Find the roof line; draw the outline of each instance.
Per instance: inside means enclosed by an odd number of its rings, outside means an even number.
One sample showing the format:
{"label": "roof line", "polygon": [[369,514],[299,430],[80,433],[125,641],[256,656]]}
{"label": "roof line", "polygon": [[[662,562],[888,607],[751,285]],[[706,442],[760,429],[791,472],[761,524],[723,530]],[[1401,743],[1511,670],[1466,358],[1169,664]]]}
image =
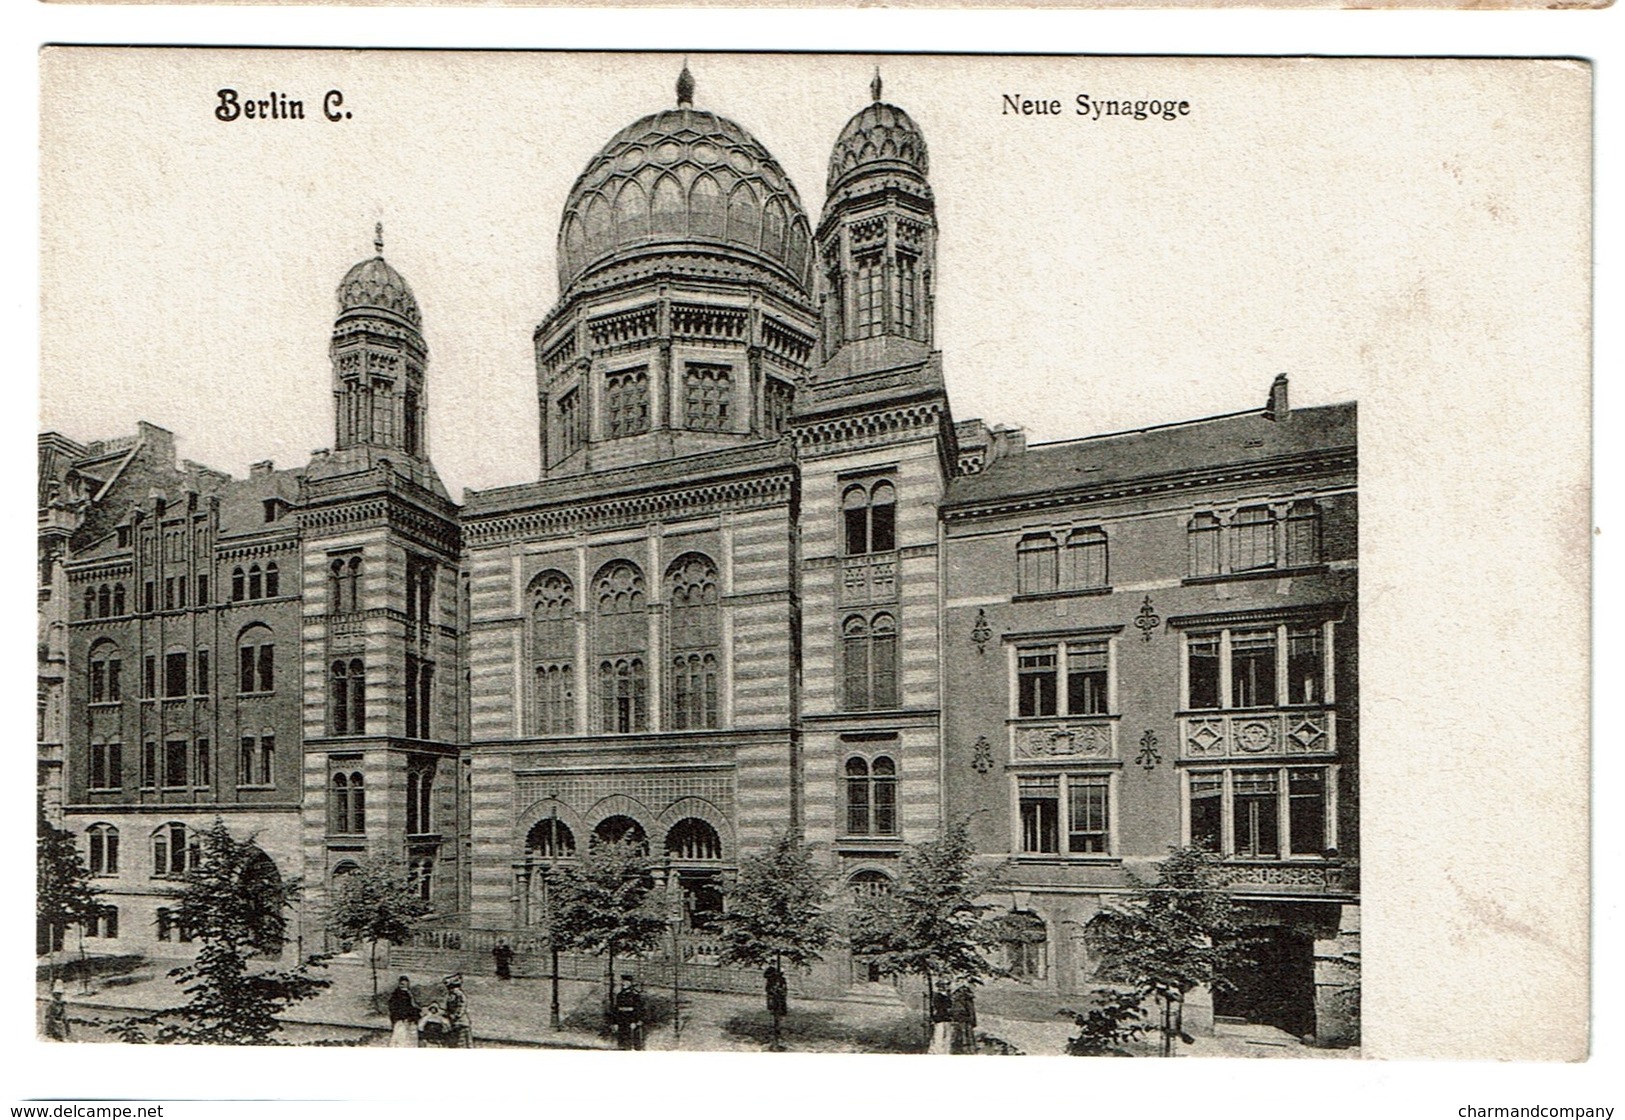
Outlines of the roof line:
{"label": "roof line", "polygon": [[[1033,443],[1027,445],[1027,451],[1068,445],[1184,427],[1244,416],[1265,414],[1268,410],[1267,406],[1148,426],[1121,430],[1062,440]],[[1294,407],[1288,415],[1322,409],[1340,407],[1356,402],[1332,402],[1328,404]]]}

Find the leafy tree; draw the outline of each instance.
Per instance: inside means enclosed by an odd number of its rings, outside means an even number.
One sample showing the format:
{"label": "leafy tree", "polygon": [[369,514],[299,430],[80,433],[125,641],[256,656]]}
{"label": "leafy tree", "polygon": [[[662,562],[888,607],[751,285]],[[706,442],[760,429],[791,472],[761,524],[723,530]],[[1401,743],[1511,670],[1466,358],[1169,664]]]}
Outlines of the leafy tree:
{"label": "leafy tree", "polygon": [[55,982],[57,965],[56,945],[59,934],[70,925],[95,919],[100,914],[99,891],[91,885],[89,873],[79,852],[74,833],[53,827],[41,811],[37,823],[37,920],[44,934],[51,982]]}
{"label": "leafy tree", "polygon": [[388,858],[379,857],[368,860],[335,881],[326,916],[327,929],[345,942],[369,941],[371,946],[370,959],[373,1000],[379,998],[378,945],[382,941],[399,946],[410,937],[418,921],[432,910],[431,904],[421,897],[415,882]]}
{"label": "leafy tree", "polygon": [[824,911],[828,898],[828,878],[816,867],[811,849],[795,834],[785,830],[776,836],[765,852],[742,860],[727,912],[720,917],[721,964],[763,968],[773,1020],[773,1048],[781,1049],[782,1012],[771,990],[775,971],[781,979],[785,965],[801,969],[822,958],[820,952],[832,942],[837,932]]}
{"label": "leafy tree", "polygon": [[976,868],[966,822],[950,824],[938,840],[909,847],[902,856],[899,880],[890,893],[860,897],[849,916],[849,936],[852,952],[867,959],[884,975],[918,974],[924,983],[928,1016],[936,999],[950,999],[954,988],[1003,973],[983,952],[998,938],[998,923],[984,917],[994,906],[976,901],[994,886],[998,872]]}
{"label": "leafy tree", "polygon": [[299,895],[298,881],[282,879],[269,858],[251,839],[238,841],[218,817],[200,836],[198,864],[184,876],[174,911],[175,920],[202,943],[193,962],[168,972],[191,999],[179,1007],[125,1020],[114,1029],[128,1042],[147,1042],[145,1027],[158,1027],[152,1042],[252,1045],[276,1044],[281,1014],[290,1005],[313,996],[331,982],[310,973],[326,961],[315,956],[291,969],[250,970],[255,959],[279,955],[287,939],[287,911]]}
{"label": "leafy tree", "polygon": [[1226,890],[1230,877],[1214,855],[1199,847],[1174,848],[1158,866],[1157,879],[1149,883],[1129,872],[1133,888],[1122,900],[1101,910],[1085,926],[1085,944],[1101,962],[1094,975],[1101,981],[1127,986],[1140,1000],[1153,999],[1158,1007],[1163,1056],[1170,1056],[1175,1037],[1189,1041],[1182,1028],[1183,1003],[1188,992],[1203,984],[1215,989],[1227,987],[1226,970],[1244,962],[1245,933],[1239,910]]}
{"label": "leafy tree", "polygon": [[1060,1014],[1072,1017],[1079,1034],[1068,1039],[1066,1053],[1073,1056],[1129,1056],[1122,1045],[1139,1039],[1147,1030],[1141,997],[1136,993],[1127,993],[1113,989],[1101,988],[1093,992],[1097,1004],[1085,1010],[1061,1009]]}
{"label": "leafy tree", "polygon": [[613,994],[616,957],[643,953],[653,946],[668,925],[650,871],[653,864],[640,842],[626,839],[594,842],[573,861],[546,870],[549,895],[549,932],[561,950],[607,956],[607,990]]}

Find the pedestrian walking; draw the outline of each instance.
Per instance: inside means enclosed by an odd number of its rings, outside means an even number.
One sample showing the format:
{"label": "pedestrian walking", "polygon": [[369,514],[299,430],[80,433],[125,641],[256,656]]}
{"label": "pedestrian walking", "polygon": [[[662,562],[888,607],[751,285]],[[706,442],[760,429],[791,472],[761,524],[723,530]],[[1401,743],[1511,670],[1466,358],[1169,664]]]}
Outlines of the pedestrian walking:
{"label": "pedestrian walking", "polygon": [[644,1023],[645,1007],[644,998],[633,977],[629,975],[622,977],[622,986],[614,997],[612,1009],[618,1048],[625,1050],[631,1049],[642,1050],[644,1045]]}
{"label": "pedestrian walking", "polygon": [[443,981],[446,988],[445,1016],[447,1024],[447,1045],[453,1048],[472,1048],[471,1020],[462,986],[462,977],[459,973],[446,976]]}
{"label": "pedestrian walking", "polygon": [[947,1054],[952,1052],[952,1025],[951,1018],[952,1010],[951,999],[947,993],[937,990],[934,985],[930,993],[929,1013],[931,1028],[931,1034],[928,1052],[935,1054]]}
{"label": "pedestrian walking", "polygon": [[53,985],[50,1002],[45,1013],[45,1032],[48,1038],[55,1041],[69,1041],[71,1034],[64,998],[63,985],[59,982]]}
{"label": "pedestrian walking", "polygon": [[391,1047],[417,1048],[418,1043],[418,1024],[421,1017],[420,1007],[411,989],[409,977],[402,975],[398,981],[397,988],[391,993],[388,1008],[391,1025]]}
{"label": "pedestrian walking", "polygon": [[505,940],[500,940],[493,949],[493,955],[495,962],[495,973],[497,978],[501,980],[511,979],[511,968],[515,955],[514,949],[508,945]]}

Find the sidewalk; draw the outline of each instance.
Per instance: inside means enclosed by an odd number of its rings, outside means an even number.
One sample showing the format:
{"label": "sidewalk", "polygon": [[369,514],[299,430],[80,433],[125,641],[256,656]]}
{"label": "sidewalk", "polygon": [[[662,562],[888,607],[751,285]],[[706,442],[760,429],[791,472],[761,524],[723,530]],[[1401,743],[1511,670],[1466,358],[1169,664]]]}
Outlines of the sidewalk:
{"label": "sidewalk", "polygon": [[[465,975],[464,983],[476,1047],[614,1049],[614,1039],[603,1030],[603,985],[567,979],[560,982],[561,1031],[549,1029],[550,980],[531,977],[503,981],[488,975]],[[787,1049],[800,1052],[921,1054],[926,1046],[918,1005],[896,1001],[792,999],[782,1034]],[[668,989],[644,989],[648,1018],[645,1049],[759,1052],[770,1048],[772,1027],[763,996],[682,991],[681,1021],[672,1020],[673,993]],[[316,998],[294,1005],[285,1017],[287,1040],[300,1045],[335,1040],[384,1046],[389,1032],[388,1016],[373,1010],[371,973],[367,965],[341,961],[318,971],[333,983]],[[175,962],[148,959],[126,973],[94,977],[87,993],[77,979],[67,981],[64,994],[78,1039],[97,1037],[96,1024],[181,1003],[184,997],[166,972]],[[998,1039],[1027,1055],[1061,1055],[1074,1028],[1068,1018],[1051,1014],[1061,1004],[1039,991],[987,991],[980,1003],[978,1033]],[[1351,1058],[1358,1050],[1318,1050],[1268,1026],[1222,1024],[1217,1034],[1179,1049],[1190,1057]],[[410,975],[421,1005],[445,998],[440,975]],[[380,968],[379,989],[385,999],[400,971]],[[49,985],[41,980],[37,986],[41,1008],[49,998]]]}

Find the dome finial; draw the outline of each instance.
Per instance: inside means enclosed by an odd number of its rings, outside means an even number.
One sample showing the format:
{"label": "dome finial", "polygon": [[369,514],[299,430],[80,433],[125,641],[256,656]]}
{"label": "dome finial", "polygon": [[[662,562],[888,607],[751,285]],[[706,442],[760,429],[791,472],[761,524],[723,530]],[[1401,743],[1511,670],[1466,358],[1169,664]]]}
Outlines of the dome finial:
{"label": "dome finial", "polygon": [[375,234],[374,245],[376,254],[381,258],[383,251],[383,233],[381,220],[375,224]]}
{"label": "dome finial", "polygon": [[883,85],[878,64],[875,69],[875,73],[870,85],[870,90],[873,102],[881,102],[882,94]]}
{"label": "dome finial", "polygon": [[681,107],[692,107],[695,84],[687,65],[686,55],[676,84],[677,104]]}

